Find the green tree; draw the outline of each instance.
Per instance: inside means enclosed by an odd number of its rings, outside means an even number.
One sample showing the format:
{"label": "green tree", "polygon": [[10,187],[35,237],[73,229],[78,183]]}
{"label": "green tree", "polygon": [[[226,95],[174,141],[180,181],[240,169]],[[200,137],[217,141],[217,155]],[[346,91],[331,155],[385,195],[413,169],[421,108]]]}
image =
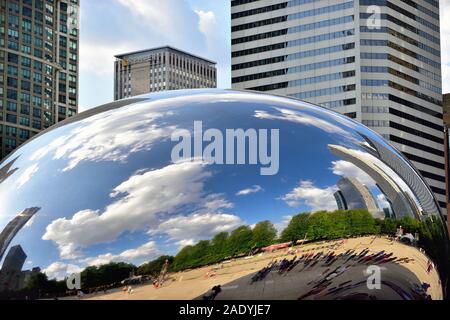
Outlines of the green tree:
{"label": "green tree", "polygon": [[253,232],[249,226],[242,226],[233,231],[232,231],[227,242],[227,251],[230,256],[234,256],[241,255],[246,253],[254,246],[253,239]]}
{"label": "green tree", "polygon": [[273,244],[274,240],[275,240],[277,235],[277,231],[273,225],[270,221],[263,221],[256,224],[252,231],[253,237],[253,242],[254,246],[258,247],[264,247]]}
{"label": "green tree", "polygon": [[308,221],[311,214],[306,213],[302,213],[293,217],[287,227],[282,231],[280,240],[284,242],[295,241],[302,239],[304,239],[308,231],[308,227],[309,225]]}

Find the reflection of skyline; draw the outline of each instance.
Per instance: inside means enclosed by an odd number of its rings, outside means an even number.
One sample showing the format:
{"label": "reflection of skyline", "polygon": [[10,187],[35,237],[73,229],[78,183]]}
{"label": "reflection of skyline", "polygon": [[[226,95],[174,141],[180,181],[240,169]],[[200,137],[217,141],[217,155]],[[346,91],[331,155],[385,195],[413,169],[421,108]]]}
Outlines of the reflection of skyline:
{"label": "reflection of skyline", "polygon": [[[424,182],[416,172],[414,168],[406,165],[405,161],[399,161],[399,157],[380,143],[368,136],[362,135],[365,140],[376,150],[376,157],[378,158],[391,168],[406,183],[419,203],[423,211],[422,214],[434,214],[440,212],[440,211],[433,200],[433,195]],[[362,146],[366,150],[372,150],[363,146]]]}
{"label": "reflection of skyline", "polygon": [[340,189],[334,193],[339,210],[367,209],[374,217],[382,217],[376,201],[368,188],[356,179],[351,177],[342,177],[337,183],[337,187]]}
{"label": "reflection of skyline", "polygon": [[19,168],[16,168],[12,170],[10,170],[14,163],[16,162],[17,158],[15,158],[1,168],[0,169],[0,183],[1,183],[7,179],[10,176],[15,173],[18,169]]}
{"label": "reflection of skyline", "polygon": [[413,199],[407,195],[391,176],[390,176],[374,162],[369,159],[370,154],[365,152],[364,153],[341,146],[337,145],[330,145],[327,146],[333,154],[353,164],[361,169],[369,175],[376,183],[378,187],[383,193],[390,204],[395,216],[399,218],[406,216],[412,216],[416,217],[420,216],[420,212]]}
{"label": "reflection of skyline", "polygon": [[29,208],[20,213],[13,219],[9,222],[0,234],[0,262],[5,252],[12,240],[16,235],[23,227],[41,208],[36,207],[32,207],[34,208]]}

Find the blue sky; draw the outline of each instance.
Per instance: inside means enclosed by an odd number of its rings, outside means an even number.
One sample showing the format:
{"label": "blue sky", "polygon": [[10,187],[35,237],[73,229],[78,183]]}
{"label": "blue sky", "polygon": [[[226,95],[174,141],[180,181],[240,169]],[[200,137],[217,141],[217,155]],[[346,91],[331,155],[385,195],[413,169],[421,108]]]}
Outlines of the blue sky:
{"label": "blue sky", "polygon": [[[108,102],[113,99],[113,55],[121,53],[164,45],[171,45],[213,60],[218,63],[218,88],[227,88],[231,87],[230,80],[230,11],[229,0],[97,0],[82,2],[81,10],[80,95],[80,111]],[[450,0],[441,0],[442,54],[443,76],[443,92],[450,92]]]}

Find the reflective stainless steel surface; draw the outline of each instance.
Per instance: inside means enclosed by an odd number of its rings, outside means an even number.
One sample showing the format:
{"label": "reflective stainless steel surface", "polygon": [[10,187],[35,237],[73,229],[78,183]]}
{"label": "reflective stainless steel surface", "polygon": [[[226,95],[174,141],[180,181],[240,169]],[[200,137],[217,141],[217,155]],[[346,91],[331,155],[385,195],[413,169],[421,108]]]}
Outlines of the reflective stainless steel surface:
{"label": "reflective stainless steel surface", "polygon": [[83,113],[43,133],[14,152],[0,164],[0,259],[3,264],[0,275],[0,299],[37,299],[78,295],[80,299],[444,299],[449,259],[447,234],[436,202],[428,186],[408,161],[376,133],[346,117],[298,100],[248,92],[209,89],[159,93],[116,102]]}

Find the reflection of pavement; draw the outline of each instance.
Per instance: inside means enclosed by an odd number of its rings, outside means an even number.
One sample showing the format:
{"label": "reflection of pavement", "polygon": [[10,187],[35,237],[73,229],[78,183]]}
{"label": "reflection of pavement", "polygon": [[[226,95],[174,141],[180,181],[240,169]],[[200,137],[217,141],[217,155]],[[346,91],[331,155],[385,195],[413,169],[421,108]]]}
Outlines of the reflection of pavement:
{"label": "reflection of pavement", "polygon": [[[127,299],[139,300],[150,299],[180,299],[184,300],[200,298],[215,285],[222,285],[222,291],[215,299],[229,299],[233,300],[252,299],[333,299],[357,293],[359,298],[363,293],[375,296],[379,299],[401,299],[401,295],[407,298],[411,296],[413,284],[421,285],[424,281],[431,285],[427,292],[433,299],[442,299],[438,274],[434,268],[428,275],[427,270],[427,257],[415,248],[383,238],[365,237],[349,239],[342,241],[333,241],[304,245],[298,248],[297,257],[308,254],[312,256],[320,252],[324,254],[316,262],[312,261],[305,267],[304,258],[289,271],[279,274],[276,267],[262,278],[252,283],[252,278],[257,272],[270,264],[273,260],[293,259],[294,255],[284,250],[256,256],[250,259],[238,259],[220,266],[215,266],[215,276],[208,278],[204,277],[212,267],[201,268],[170,275],[171,279],[162,288],[156,289],[149,285],[134,288],[131,295],[121,292],[116,292],[104,295],[97,295],[86,299],[118,300]],[[358,261],[357,256],[349,260],[351,255],[337,257],[349,250],[354,250],[354,254],[358,254],[366,248],[371,248],[366,257],[384,250],[385,254],[391,254],[391,258],[398,258],[393,262],[387,262],[378,264],[381,269],[382,290],[368,290],[366,284],[367,276],[364,272],[374,261]],[[324,266],[326,259],[324,255],[334,252],[334,258],[330,259],[331,265]],[[398,260],[409,258],[399,264]],[[327,275],[329,281],[322,281]],[[307,292],[313,293],[308,297]]]}

